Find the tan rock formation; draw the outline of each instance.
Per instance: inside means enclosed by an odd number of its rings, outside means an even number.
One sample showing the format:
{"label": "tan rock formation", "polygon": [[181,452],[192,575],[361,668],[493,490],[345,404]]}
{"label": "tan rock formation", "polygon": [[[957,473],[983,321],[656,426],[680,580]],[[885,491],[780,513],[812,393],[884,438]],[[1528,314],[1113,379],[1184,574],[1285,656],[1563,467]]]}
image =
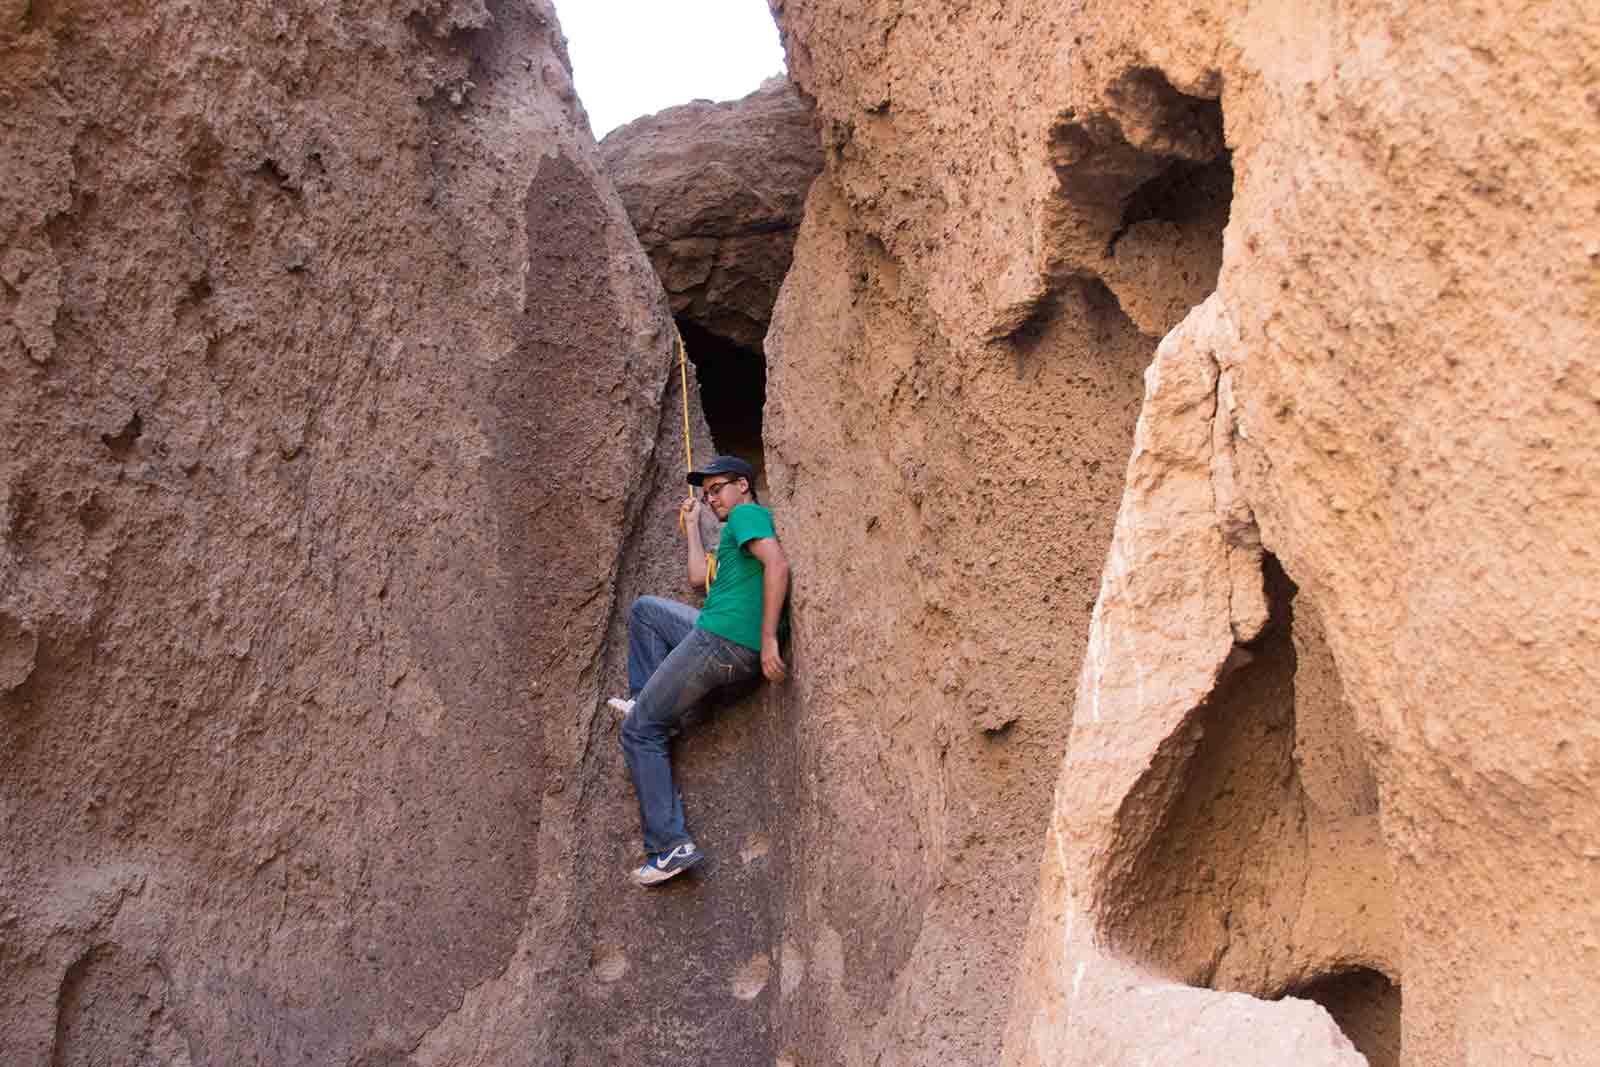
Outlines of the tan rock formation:
{"label": "tan rock formation", "polygon": [[[0,1063],[467,1063],[463,1048],[496,1064],[583,1062],[588,1038],[635,1039],[652,1019],[597,1004],[629,979],[711,964],[654,960],[604,939],[637,827],[600,686],[616,675],[618,607],[678,554],[670,514],[681,491],[677,393],[671,392],[669,313],[576,106],[559,29],[548,2],[302,3],[238,6],[0,3],[0,668]],[[763,1047],[752,957],[769,949],[761,912],[728,922],[764,868],[731,860],[701,913],[666,895],[633,920],[682,945],[721,933],[727,973],[670,998],[693,1018],[635,1062],[670,1062],[687,1047],[746,1063]],[[728,821],[727,857],[767,825],[707,795],[700,825]],[[749,778],[760,749],[744,744],[719,770],[737,784]],[[473,1014],[513,1002],[517,1016]]]}
{"label": "tan rock formation", "polygon": [[1100,287],[1065,285],[1011,348],[996,350],[952,341],[937,330],[915,277],[870,234],[852,229],[849,203],[826,173],[813,188],[801,240],[769,334],[768,470],[794,559],[797,669],[790,687],[799,758],[790,778],[792,828],[806,863],[789,878],[783,919],[785,992],[778,1038],[799,1063],[991,1063],[1018,943],[1036,890],[1038,848],[1067,723],[1065,663],[1078,663],[1134,424],[1146,341]]}
{"label": "tan rock formation", "polygon": [[[783,936],[809,964],[786,984],[779,1040],[798,1064],[819,1044],[839,1063],[992,1063],[1001,1057],[1016,1063],[1351,1062],[1328,1017],[1375,1063],[1586,1062],[1595,1043],[1599,815],[1591,802],[1600,756],[1592,706],[1600,690],[1600,508],[1594,493],[1600,217],[1589,209],[1600,153],[1592,134],[1600,33],[1573,8],[1523,15],[1423,5],[854,4],[775,1],[794,79],[816,102],[828,153],[770,335],[769,460],[778,496],[800,523],[802,824],[846,835],[797,885]],[[1069,721],[1037,912],[1014,990],[1010,978],[1034,877],[1027,861]],[[1136,382],[1158,338],[1199,303],[1153,365],[1137,442],[1131,435]],[[1185,1022],[1226,1019],[1204,1043]],[[1107,504],[1122,497],[1114,544]]]}
{"label": "tan rock formation", "polygon": [[738,102],[697,101],[642,118],[609,133],[599,146],[608,171],[667,292],[674,315],[719,340],[749,351],[758,360],[779,287],[790,263],[807,189],[823,164],[811,106],[785,78],[774,78]]}
{"label": "tan rock formation", "polygon": [[[1241,614],[1226,495],[1217,490],[1231,447],[1227,406],[1219,403],[1218,348],[1235,340],[1216,294],[1166,338],[1146,376],[1146,399],[1077,695],[1071,742],[1060,778],[1035,945],[1061,947],[1023,981],[1052,1028],[1020,1057],[1026,1062],[1126,1062],[1179,1039],[1181,1029],[1153,1033],[1127,1011],[1130,998],[1157,1014],[1208,1003],[1194,990],[1138,978],[1123,961],[1132,958],[1181,983],[1278,997],[1361,966],[1377,976],[1399,971],[1392,875],[1379,830],[1377,797],[1319,627],[1275,563],[1256,565],[1254,586]],[[1349,1047],[1326,1020],[1267,1015],[1268,1006],[1212,994],[1211,1012],[1250,1020],[1204,1048],[1204,1062],[1346,1062]],[[1371,1030],[1398,1022],[1398,991],[1378,977],[1372,990],[1353,1006]],[[1269,1042],[1294,1031],[1322,1046],[1302,1046],[1291,1060]],[[1265,591],[1272,603],[1265,618],[1257,606]],[[1363,1052],[1376,1053],[1362,1030]],[[1059,1041],[1071,1032],[1070,1055]]]}

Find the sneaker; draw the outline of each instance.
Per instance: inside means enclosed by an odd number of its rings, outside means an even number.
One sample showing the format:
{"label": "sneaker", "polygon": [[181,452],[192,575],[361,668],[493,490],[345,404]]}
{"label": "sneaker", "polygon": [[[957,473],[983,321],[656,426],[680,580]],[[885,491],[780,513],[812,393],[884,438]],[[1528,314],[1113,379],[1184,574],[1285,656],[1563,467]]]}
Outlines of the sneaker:
{"label": "sneaker", "polygon": [[648,857],[646,863],[632,872],[632,877],[636,884],[643,886],[651,886],[668,880],[699,864],[706,855],[691,842],[686,842],[665,853],[653,854]]}
{"label": "sneaker", "polygon": [[609,697],[606,702],[608,706],[615,710],[625,718],[631,712],[635,704],[635,700],[618,697]]}

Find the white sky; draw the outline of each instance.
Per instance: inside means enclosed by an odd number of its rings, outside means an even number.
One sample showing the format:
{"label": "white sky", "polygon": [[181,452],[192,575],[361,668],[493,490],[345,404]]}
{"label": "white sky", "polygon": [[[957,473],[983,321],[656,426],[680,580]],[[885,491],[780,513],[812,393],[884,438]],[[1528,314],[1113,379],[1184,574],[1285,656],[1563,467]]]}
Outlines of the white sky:
{"label": "white sky", "polygon": [[696,99],[726,100],[739,98],[756,89],[765,78],[784,72],[785,62],[776,27],[765,0],[556,0],[557,14],[568,42],[576,87],[597,139],[630,120]]}

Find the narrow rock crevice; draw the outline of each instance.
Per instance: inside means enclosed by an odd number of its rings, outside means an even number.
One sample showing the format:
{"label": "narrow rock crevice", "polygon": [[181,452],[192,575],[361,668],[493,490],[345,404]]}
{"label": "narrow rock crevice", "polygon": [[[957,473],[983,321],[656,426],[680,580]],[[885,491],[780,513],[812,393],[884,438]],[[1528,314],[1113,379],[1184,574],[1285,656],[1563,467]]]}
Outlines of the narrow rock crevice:
{"label": "narrow rock crevice", "polygon": [[746,348],[708,330],[687,318],[676,319],[689,359],[694,365],[699,384],[700,400],[717,452],[736,454],[752,463],[757,469],[758,482],[764,483],[762,424],[767,379],[765,362],[761,351]]}

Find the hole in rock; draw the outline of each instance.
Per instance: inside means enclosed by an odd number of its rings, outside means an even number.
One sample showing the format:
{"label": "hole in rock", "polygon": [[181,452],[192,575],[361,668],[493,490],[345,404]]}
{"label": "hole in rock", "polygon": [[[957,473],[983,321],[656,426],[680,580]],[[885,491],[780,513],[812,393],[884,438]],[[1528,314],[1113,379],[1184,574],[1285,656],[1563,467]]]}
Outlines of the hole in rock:
{"label": "hole in rock", "polygon": [[[1378,799],[1368,761],[1314,605],[1298,600],[1298,588],[1269,554],[1262,561],[1270,619],[1258,638],[1234,649],[1213,692],[1162,744],[1150,768],[1119,814],[1119,859],[1113,868],[1102,909],[1106,931],[1122,950],[1150,967],[1192,985],[1274,998],[1297,986],[1359,1031],[1398,1029],[1398,993],[1388,994],[1353,963],[1390,958],[1397,935],[1392,925],[1392,879],[1378,824]],[[1332,971],[1331,977],[1305,986],[1300,976]]]}
{"label": "hole in rock", "polygon": [[1230,216],[1234,177],[1230,152],[1225,151],[1217,158],[1201,164],[1182,160],[1173,163],[1164,171],[1135,188],[1124,201],[1120,226],[1110,243],[1112,251],[1131,228],[1143,222],[1158,221],[1184,226],[1199,226],[1215,247],[1219,263],[1223,233]]}
{"label": "hole in rock", "polygon": [[[1062,252],[1053,269],[1057,275],[1092,273],[1105,283],[1142,335],[1158,340],[1215,290],[1222,262],[1224,232],[1230,217],[1234,173],[1223,133],[1223,114],[1219,101],[1178,92],[1158,69],[1135,70],[1106,89],[1106,110],[1087,114],[1071,108],[1061,113],[1051,131],[1049,150],[1063,197],[1051,230],[1060,234]],[[1083,249],[1076,244],[1086,224],[1104,235],[1104,259],[1086,263]]]}
{"label": "hole in rock", "polygon": [[1286,995],[1315,1001],[1326,1009],[1343,1032],[1367,1059],[1370,1067],[1400,1067],[1402,989],[1381,973],[1369,968],[1355,968],[1320,977],[1290,990]]}
{"label": "hole in rock", "polygon": [[142,418],[136,410],[122,429],[116,434],[101,434],[101,440],[117,459],[126,459],[142,434]]}
{"label": "hole in rock", "polygon": [[764,467],[762,447],[762,415],[765,398],[766,371],[763,353],[737,345],[702,328],[685,318],[678,318],[676,322],[699,381],[702,407],[715,445],[719,453],[733,453],[749,461],[756,468],[758,481],[764,487]]}

